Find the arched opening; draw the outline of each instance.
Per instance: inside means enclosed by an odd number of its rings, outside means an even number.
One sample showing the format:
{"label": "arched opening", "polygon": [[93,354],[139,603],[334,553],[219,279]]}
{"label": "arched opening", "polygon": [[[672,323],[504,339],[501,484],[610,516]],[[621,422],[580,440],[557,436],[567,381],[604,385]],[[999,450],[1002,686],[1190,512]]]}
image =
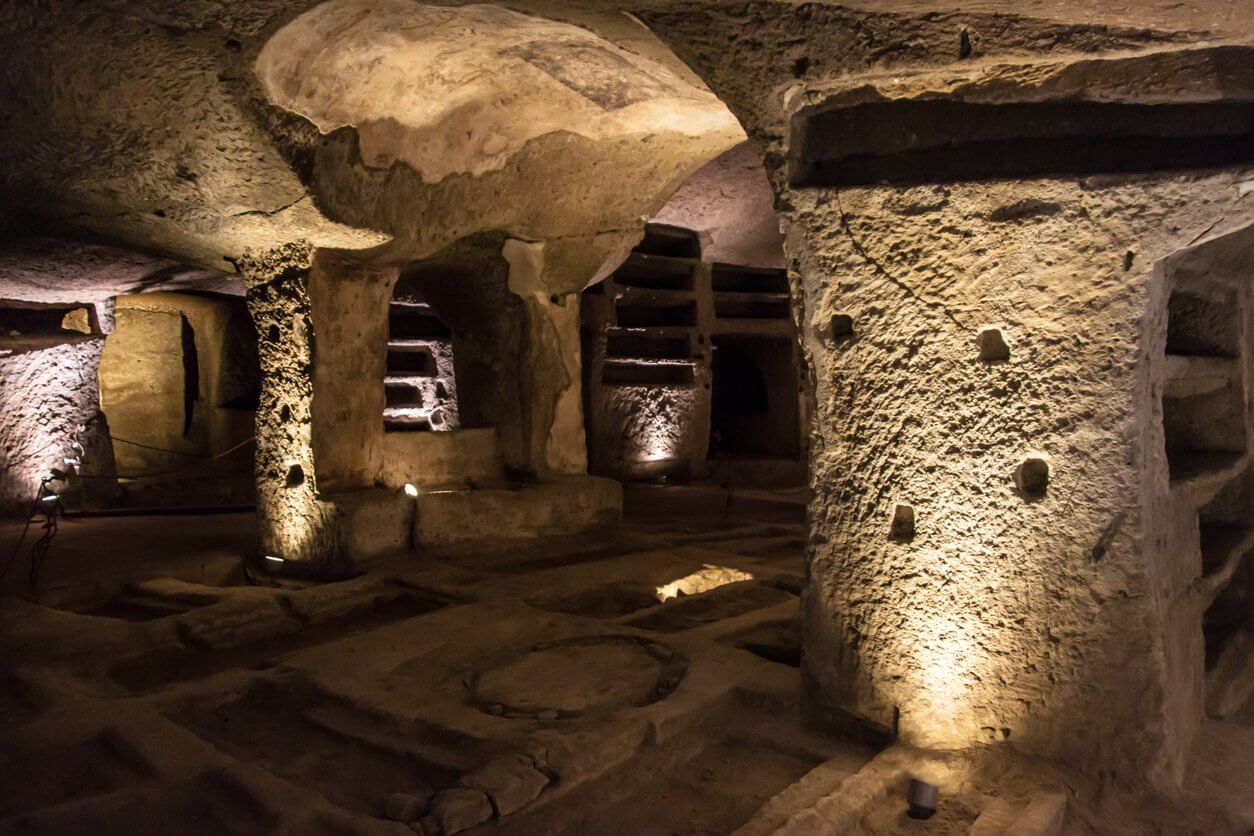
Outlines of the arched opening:
{"label": "arched opening", "polygon": [[584,292],[582,320],[587,437],[591,472],[631,481],[714,484],[734,491],[738,487],[788,488],[803,496],[805,453],[801,442],[806,393],[799,340],[793,318],[781,237],[765,172],[751,145],[742,142],[694,172],[658,212],[631,253],[607,279]]}

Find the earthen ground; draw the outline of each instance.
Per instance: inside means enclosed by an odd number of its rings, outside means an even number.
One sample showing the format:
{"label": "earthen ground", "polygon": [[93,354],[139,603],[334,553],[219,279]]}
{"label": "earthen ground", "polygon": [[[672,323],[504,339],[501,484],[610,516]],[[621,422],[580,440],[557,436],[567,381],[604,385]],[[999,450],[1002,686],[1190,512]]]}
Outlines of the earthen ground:
{"label": "earthen ground", "polygon": [[[255,537],[251,514],[65,519],[40,578],[39,603],[16,600],[5,605],[0,638],[13,672],[0,686],[7,722],[3,724],[5,789],[0,800],[0,832],[410,832],[385,816],[394,792],[426,798],[507,753],[523,753],[549,780],[537,798],[518,811],[478,826],[507,833],[723,833],[739,828],[769,799],[825,762],[853,772],[875,754],[874,749],[808,729],[802,718],[797,594],[803,584],[804,491],[728,498],[718,489],[638,488],[628,492],[628,526],[612,535],[381,561],[356,578],[320,586],[247,574],[239,562]],[[3,528],[6,556],[18,529]]]}

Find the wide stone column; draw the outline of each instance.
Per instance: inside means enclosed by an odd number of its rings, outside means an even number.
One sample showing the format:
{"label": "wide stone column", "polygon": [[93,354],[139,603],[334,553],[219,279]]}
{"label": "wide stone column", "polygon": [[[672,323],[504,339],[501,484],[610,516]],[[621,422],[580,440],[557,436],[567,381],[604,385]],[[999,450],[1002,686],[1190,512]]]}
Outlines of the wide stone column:
{"label": "wide stone column", "polygon": [[[763,156],[785,222],[798,325],[815,380],[812,433],[809,571],[803,602],[804,673],[813,707],[845,720],[851,716],[922,747],[959,748],[1000,741],[1101,774],[1170,786],[1179,782],[1200,719],[1201,625],[1195,611],[1180,616],[1182,586],[1202,582],[1197,507],[1179,518],[1174,539],[1163,533],[1164,497],[1188,491],[1189,476],[1171,471],[1164,448],[1164,300],[1155,267],[1174,252],[1250,222],[1247,175],[1242,169],[1111,177],[1004,170],[993,179],[973,169],[938,170],[917,161],[945,143],[912,104],[944,100],[1034,107],[1081,100],[1136,104],[1227,99],[1249,88],[1244,63],[1173,51],[1085,63],[1022,55],[1020,35],[966,18],[987,61],[1000,54],[1005,63],[974,78],[962,62],[946,68],[938,54],[901,56],[887,73],[873,41],[850,42],[847,10],[783,6],[752,21],[708,7],[699,15],[641,9],[640,14],[738,115]],[[916,142],[892,164],[915,160],[916,175],[868,176],[863,160],[893,157],[885,137]],[[943,43],[937,19],[911,19],[921,43]],[[871,14],[858,24],[902,31],[903,17]],[[994,133],[1011,127],[1004,119],[960,128]],[[893,108],[891,121],[867,122],[879,108]]]}
{"label": "wide stone column", "polygon": [[247,281],[247,302],[257,330],[262,384],[256,422],[256,473],[260,547],[263,554],[318,574],[334,574],[359,558],[408,545],[409,506],[398,492],[372,490],[382,464],[383,380],[387,305],[396,275],[395,269],[357,265],[338,256],[292,245],[247,258],[239,266]]}

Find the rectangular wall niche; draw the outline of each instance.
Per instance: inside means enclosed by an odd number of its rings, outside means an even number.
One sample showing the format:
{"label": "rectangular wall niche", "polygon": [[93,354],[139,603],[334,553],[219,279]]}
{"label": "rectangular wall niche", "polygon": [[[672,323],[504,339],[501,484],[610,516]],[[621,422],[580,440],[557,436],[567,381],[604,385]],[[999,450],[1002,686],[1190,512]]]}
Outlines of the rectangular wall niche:
{"label": "rectangular wall niche", "polygon": [[1248,445],[1252,419],[1245,385],[1249,351],[1247,294],[1239,281],[1183,281],[1176,276],[1167,303],[1167,327],[1162,398],[1163,432],[1175,515],[1196,516],[1197,545],[1202,569],[1197,585],[1211,595],[1202,618],[1206,703],[1211,716],[1224,717],[1225,697],[1243,677],[1242,644],[1236,637],[1254,630],[1254,612],[1250,605],[1254,584],[1254,565],[1249,556],[1254,547],[1254,495]]}
{"label": "rectangular wall niche", "polygon": [[1168,328],[1166,350],[1167,374],[1162,403],[1165,445],[1172,480],[1195,478],[1210,471],[1222,472],[1238,463],[1246,448],[1246,416],[1240,348],[1240,303],[1235,288],[1198,289],[1180,288],[1171,293],[1168,304]]}
{"label": "rectangular wall niche", "polygon": [[384,384],[385,396],[384,423],[386,432],[395,432],[456,429],[460,424],[453,365],[453,337],[451,329],[426,300],[420,286],[425,277],[419,272],[405,274],[399,279],[389,306],[388,335]]}
{"label": "rectangular wall niche", "polygon": [[73,305],[42,305],[30,303],[16,303],[0,301],[0,336],[6,337],[19,336],[34,336],[47,337],[99,333],[100,329],[93,306]]}
{"label": "rectangular wall niche", "polygon": [[991,104],[946,100],[904,100],[805,110],[793,116],[791,174],[794,185],[867,185],[885,182],[907,184],[1056,175],[1077,175],[1216,167],[1254,161],[1254,102],[1230,102],[1152,105],[1079,101]]}

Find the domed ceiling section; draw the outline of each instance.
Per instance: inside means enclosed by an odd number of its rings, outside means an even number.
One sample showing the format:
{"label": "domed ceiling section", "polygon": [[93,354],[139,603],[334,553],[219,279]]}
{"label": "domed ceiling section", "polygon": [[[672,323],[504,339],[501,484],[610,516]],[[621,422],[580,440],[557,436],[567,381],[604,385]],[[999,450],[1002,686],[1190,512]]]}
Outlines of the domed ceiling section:
{"label": "domed ceiling section", "polygon": [[457,173],[479,174],[499,169],[531,139],[565,130],[593,140],[668,131],[691,137],[739,129],[726,107],[708,91],[689,84],[665,66],[621,48],[587,30],[489,5],[438,7],[405,0],[331,0],[307,12],[278,31],[259,54],[256,70],[271,101],[312,121],[324,134],[349,125],[357,129],[363,162],[377,169],[404,161],[431,184]]}
{"label": "domed ceiling section", "polygon": [[384,259],[418,259],[479,231],[497,231],[529,240],[582,237],[611,229],[624,236],[653,214],[693,171],[745,137],[734,117],[642,24],[612,11],[563,7],[562,22],[489,5],[439,6],[408,0],[333,0],[322,4],[259,0],[245,4],[201,4],[171,24],[151,0],[124,0],[136,13],[123,15],[92,4],[71,5],[60,15],[34,18],[34,33],[0,16],[0,43],[15,59],[0,75],[0,229],[126,246],[162,258],[229,273],[243,254],[299,241]]}

